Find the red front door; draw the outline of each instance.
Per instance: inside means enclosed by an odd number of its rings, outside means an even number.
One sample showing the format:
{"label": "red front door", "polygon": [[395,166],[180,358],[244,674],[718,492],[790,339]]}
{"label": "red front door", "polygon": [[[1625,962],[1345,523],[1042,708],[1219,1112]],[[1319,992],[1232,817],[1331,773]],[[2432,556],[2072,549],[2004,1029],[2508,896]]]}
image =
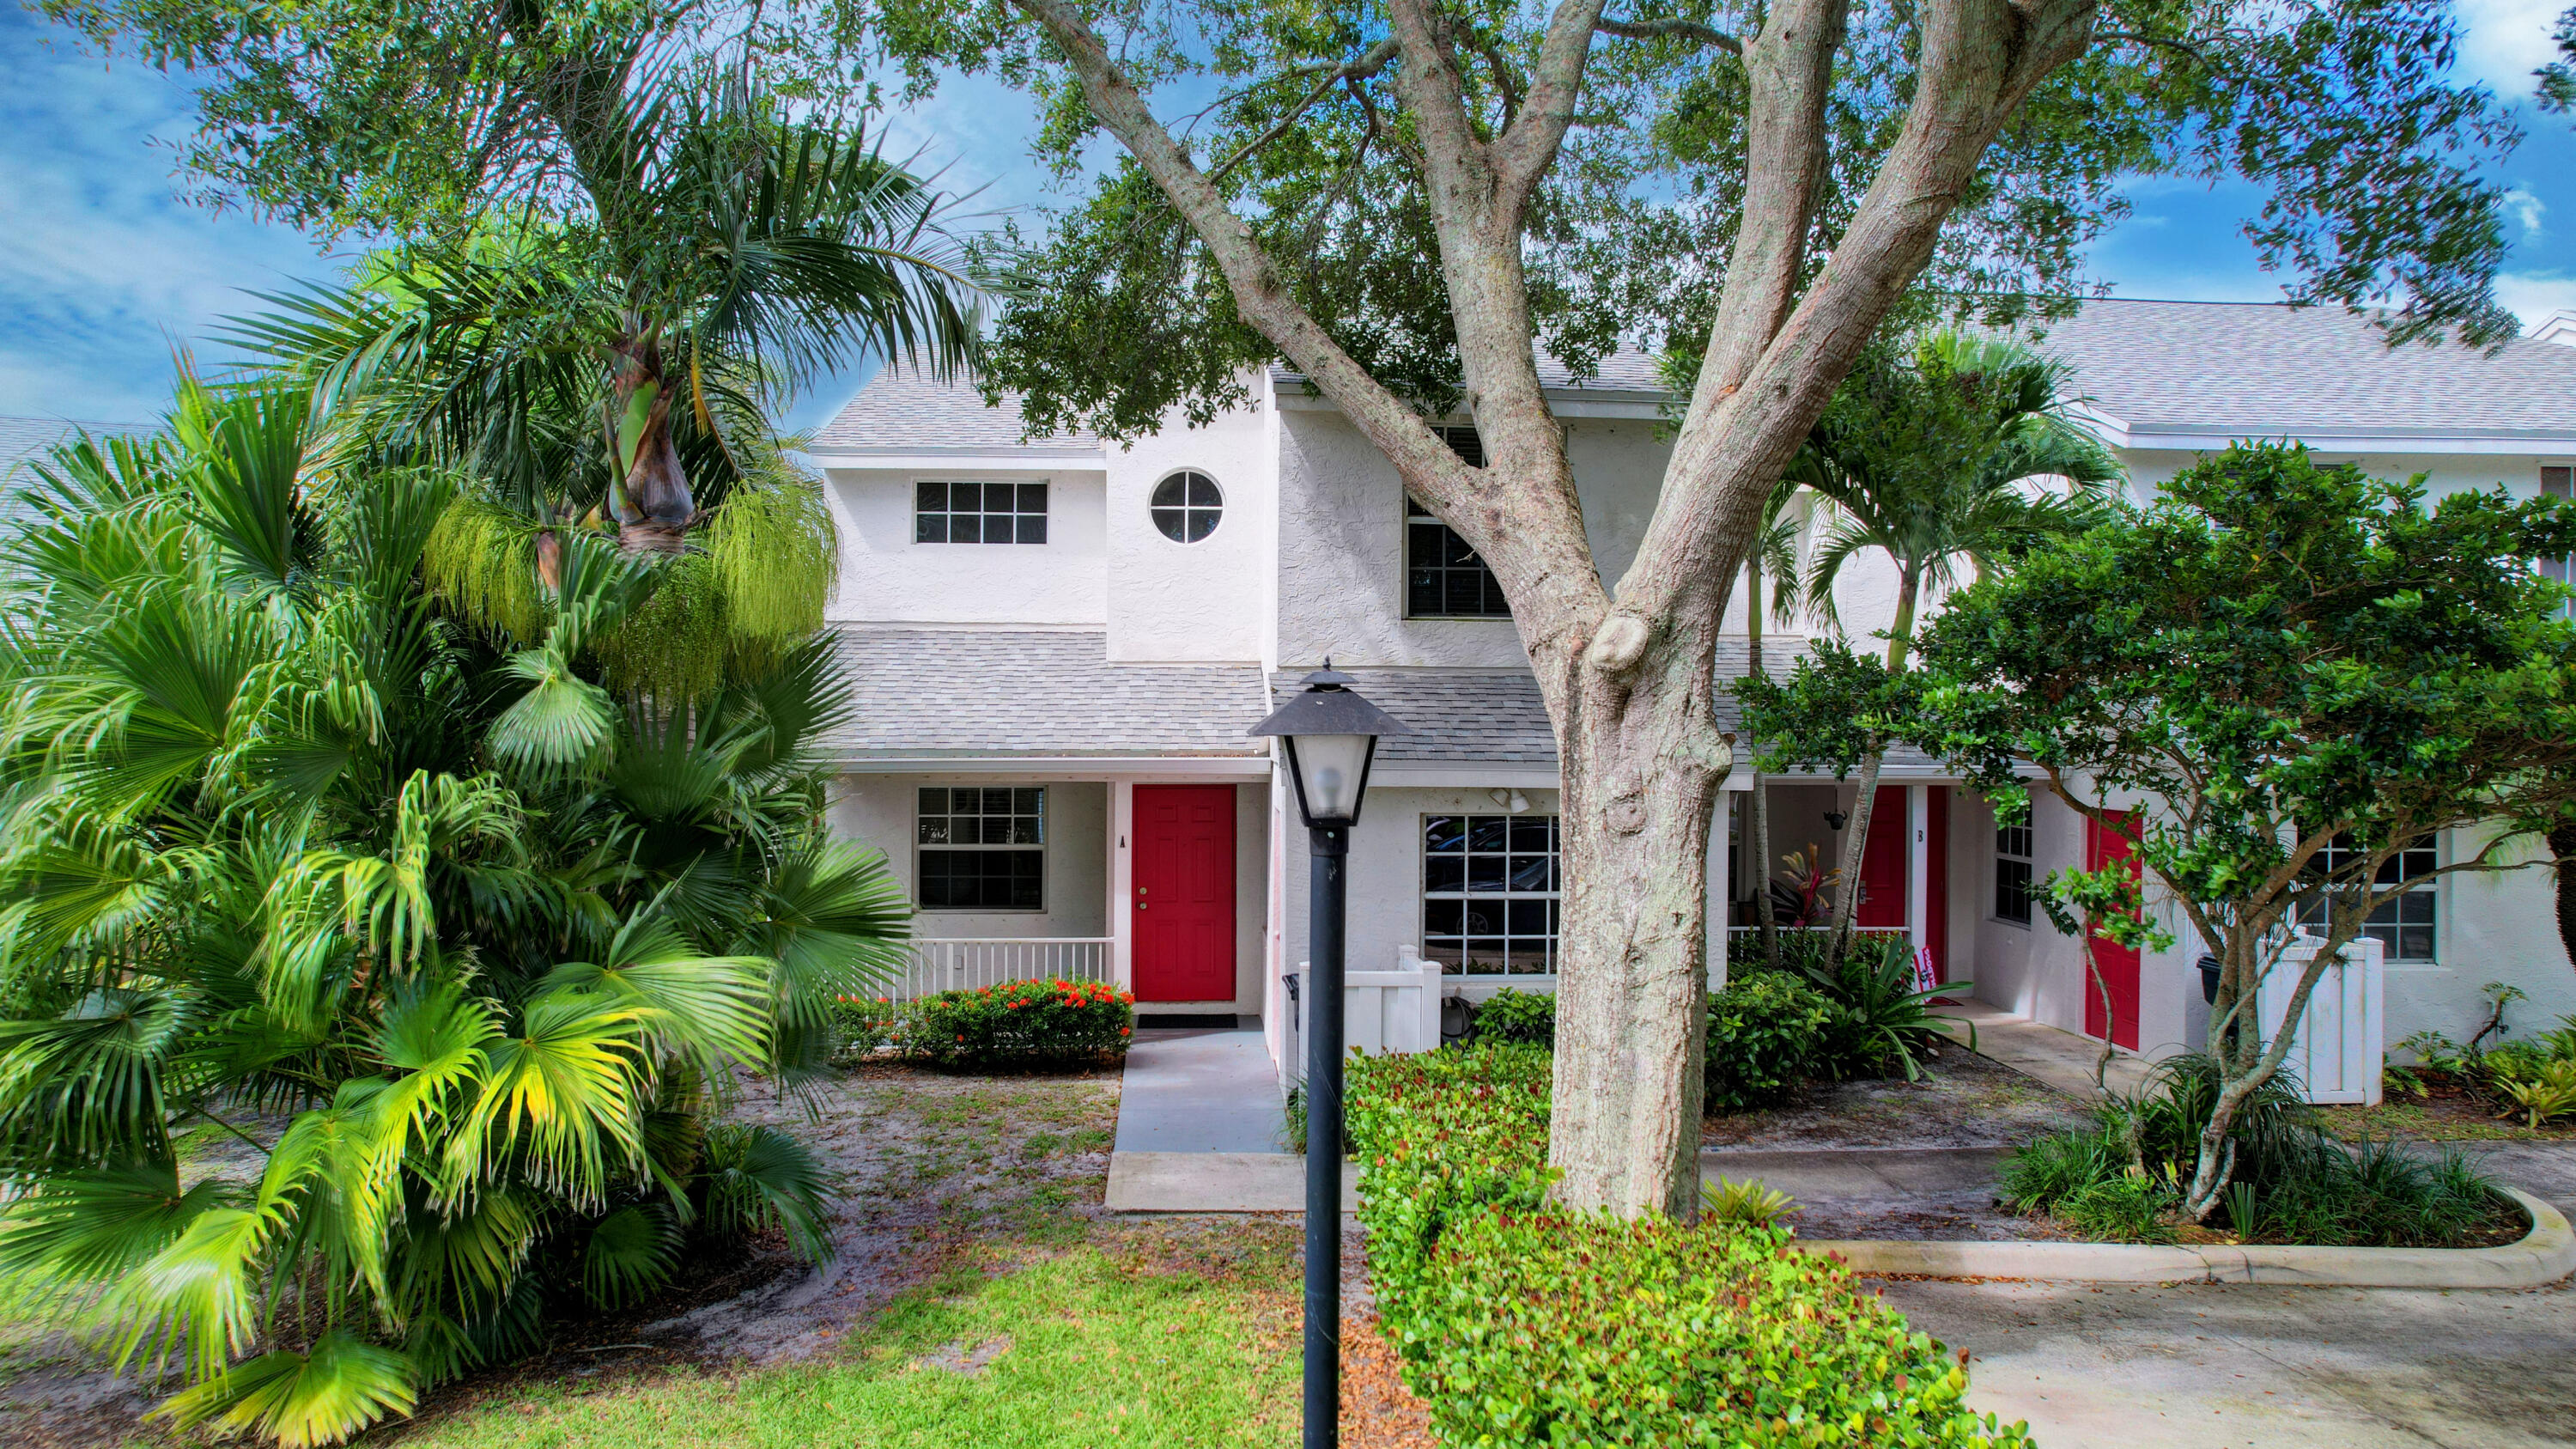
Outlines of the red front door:
{"label": "red front door", "polygon": [[1862,893],[1855,921],[1859,927],[1899,928],[1907,925],[1907,871],[1910,828],[1905,787],[1884,785],[1876,791],[1867,837],[1863,846],[1861,869]]}
{"label": "red front door", "polygon": [[1225,1002],[1235,998],[1235,788],[1230,785],[1137,785],[1134,790],[1134,837],[1131,924],[1134,993],[1141,1002]]}
{"label": "red front door", "polygon": [[[2115,1044],[2135,1051],[2139,1042],[2140,962],[2137,952],[2096,934],[2089,943],[2092,964],[2084,981],[2086,1034],[2098,1039],[2105,1036],[2105,996],[2111,1017],[2109,1034]],[[2086,869],[2095,871],[2115,862],[2122,862],[2133,879],[2139,874],[2127,813],[2113,812],[2108,816],[2109,830],[2100,821],[2087,821]],[[2098,984],[2092,975],[2098,970]]]}

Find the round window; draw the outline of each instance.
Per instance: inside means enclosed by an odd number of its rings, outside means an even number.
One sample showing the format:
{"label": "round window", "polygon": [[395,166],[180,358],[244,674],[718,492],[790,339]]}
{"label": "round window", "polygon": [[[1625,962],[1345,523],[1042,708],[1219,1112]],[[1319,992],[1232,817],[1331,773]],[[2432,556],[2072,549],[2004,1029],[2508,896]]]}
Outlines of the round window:
{"label": "round window", "polygon": [[1222,496],[1213,479],[1194,471],[1185,471],[1168,476],[1157,485],[1151,497],[1150,510],[1155,525],[1168,539],[1191,544],[1209,536],[1218,524],[1222,511]]}

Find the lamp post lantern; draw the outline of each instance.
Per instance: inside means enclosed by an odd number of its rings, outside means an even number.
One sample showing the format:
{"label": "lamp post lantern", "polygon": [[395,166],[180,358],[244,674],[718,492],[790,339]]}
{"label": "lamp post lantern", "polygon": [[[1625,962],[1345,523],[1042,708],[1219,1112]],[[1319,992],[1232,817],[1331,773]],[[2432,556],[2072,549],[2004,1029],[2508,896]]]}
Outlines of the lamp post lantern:
{"label": "lamp post lantern", "polygon": [[1340,1213],[1343,1155],[1344,936],[1349,831],[1356,824],[1379,736],[1413,732],[1350,689],[1353,679],[1332,669],[1329,656],[1292,697],[1248,733],[1281,738],[1310,845],[1310,959],[1303,1004],[1308,1047],[1305,1086],[1307,1118],[1303,1376],[1303,1449],[1334,1449],[1338,1442]]}

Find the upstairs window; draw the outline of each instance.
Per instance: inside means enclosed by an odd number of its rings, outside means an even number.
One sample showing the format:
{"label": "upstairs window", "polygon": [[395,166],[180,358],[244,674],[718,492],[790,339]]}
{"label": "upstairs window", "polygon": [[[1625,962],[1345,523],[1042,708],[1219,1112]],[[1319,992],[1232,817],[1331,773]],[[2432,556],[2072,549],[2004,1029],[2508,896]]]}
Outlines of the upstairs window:
{"label": "upstairs window", "polygon": [[[2562,499],[2576,499],[2576,467],[2562,466],[2545,466],[2540,470],[2544,495]],[[2538,562],[2544,576],[2557,583],[2576,587],[2576,557],[2544,558]],[[2576,618],[2576,598],[2561,605],[2561,618]]]}
{"label": "upstairs window", "polygon": [[1160,480],[1150,498],[1149,513],[1160,533],[1174,542],[1195,543],[1211,535],[1222,516],[1222,494],[1214,480],[1199,472],[1183,471]]}
{"label": "upstairs window", "polygon": [[920,481],[916,486],[916,543],[1043,544],[1047,542],[1048,483]]}
{"label": "upstairs window", "polygon": [[1998,826],[1995,836],[1994,886],[1993,914],[1996,919],[2028,926],[2031,922],[2034,850],[2032,828],[2026,824],[2018,826]]}
{"label": "upstairs window", "polygon": [[[1453,531],[1408,495],[1406,501],[1406,616],[1412,618],[1509,618],[1510,612],[1501,586],[1479,556]],[[1479,436],[1473,426],[1444,426],[1434,429],[1461,459],[1472,466],[1483,466],[1486,459]]]}
{"label": "upstairs window", "polygon": [[1442,425],[1434,430],[1451,450],[1471,467],[1483,468],[1487,461],[1479,433],[1473,425]]}
{"label": "upstairs window", "polygon": [[923,910],[1043,911],[1045,790],[1041,787],[921,787],[917,800],[917,895]]}

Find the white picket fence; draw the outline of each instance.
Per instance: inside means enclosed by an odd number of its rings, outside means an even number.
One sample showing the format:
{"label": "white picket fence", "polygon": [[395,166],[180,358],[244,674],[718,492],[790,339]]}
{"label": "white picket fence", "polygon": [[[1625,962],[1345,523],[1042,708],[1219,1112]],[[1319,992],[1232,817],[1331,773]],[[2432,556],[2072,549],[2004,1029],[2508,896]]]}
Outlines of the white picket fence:
{"label": "white picket fence", "polygon": [[1115,978],[1112,938],[916,938],[911,944],[912,962],[888,996],[908,1000],[948,990],[981,988],[1015,981],[1059,979],[1109,982]]}
{"label": "white picket fence", "polygon": [[[2312,992],[2283,1065],[2302,1084],[2306,1102],[2379,1104],[2384,1070],[2384,943],[2364,937],[2347,944],[2340,959],[2327,967]],[[2302,974],[2324,942],[2321,937],[2296,935],[2258,987],[2257,1002],[2264,1040],[2275,1040],[2284,1028],[2290,999]]]}
{"label": "white picket fence", "polygon": [[[1441,1004],[1445,989],[1457,986],[1457,978],[1444,978],[1438,963],[1422,960],[1413,944],[1400,946],[1394,970],[1346,970],[1344,974],[1344,1033],[1346,1050],[1374,1055],[1430,1051],[1441,1044]],[[1289,1006],[1281,1060],[1285,1080],[1301,1079],[1305,1071],[1305,983],[1311,980],[1311,965],[1301,961],[1285,983]]]}

